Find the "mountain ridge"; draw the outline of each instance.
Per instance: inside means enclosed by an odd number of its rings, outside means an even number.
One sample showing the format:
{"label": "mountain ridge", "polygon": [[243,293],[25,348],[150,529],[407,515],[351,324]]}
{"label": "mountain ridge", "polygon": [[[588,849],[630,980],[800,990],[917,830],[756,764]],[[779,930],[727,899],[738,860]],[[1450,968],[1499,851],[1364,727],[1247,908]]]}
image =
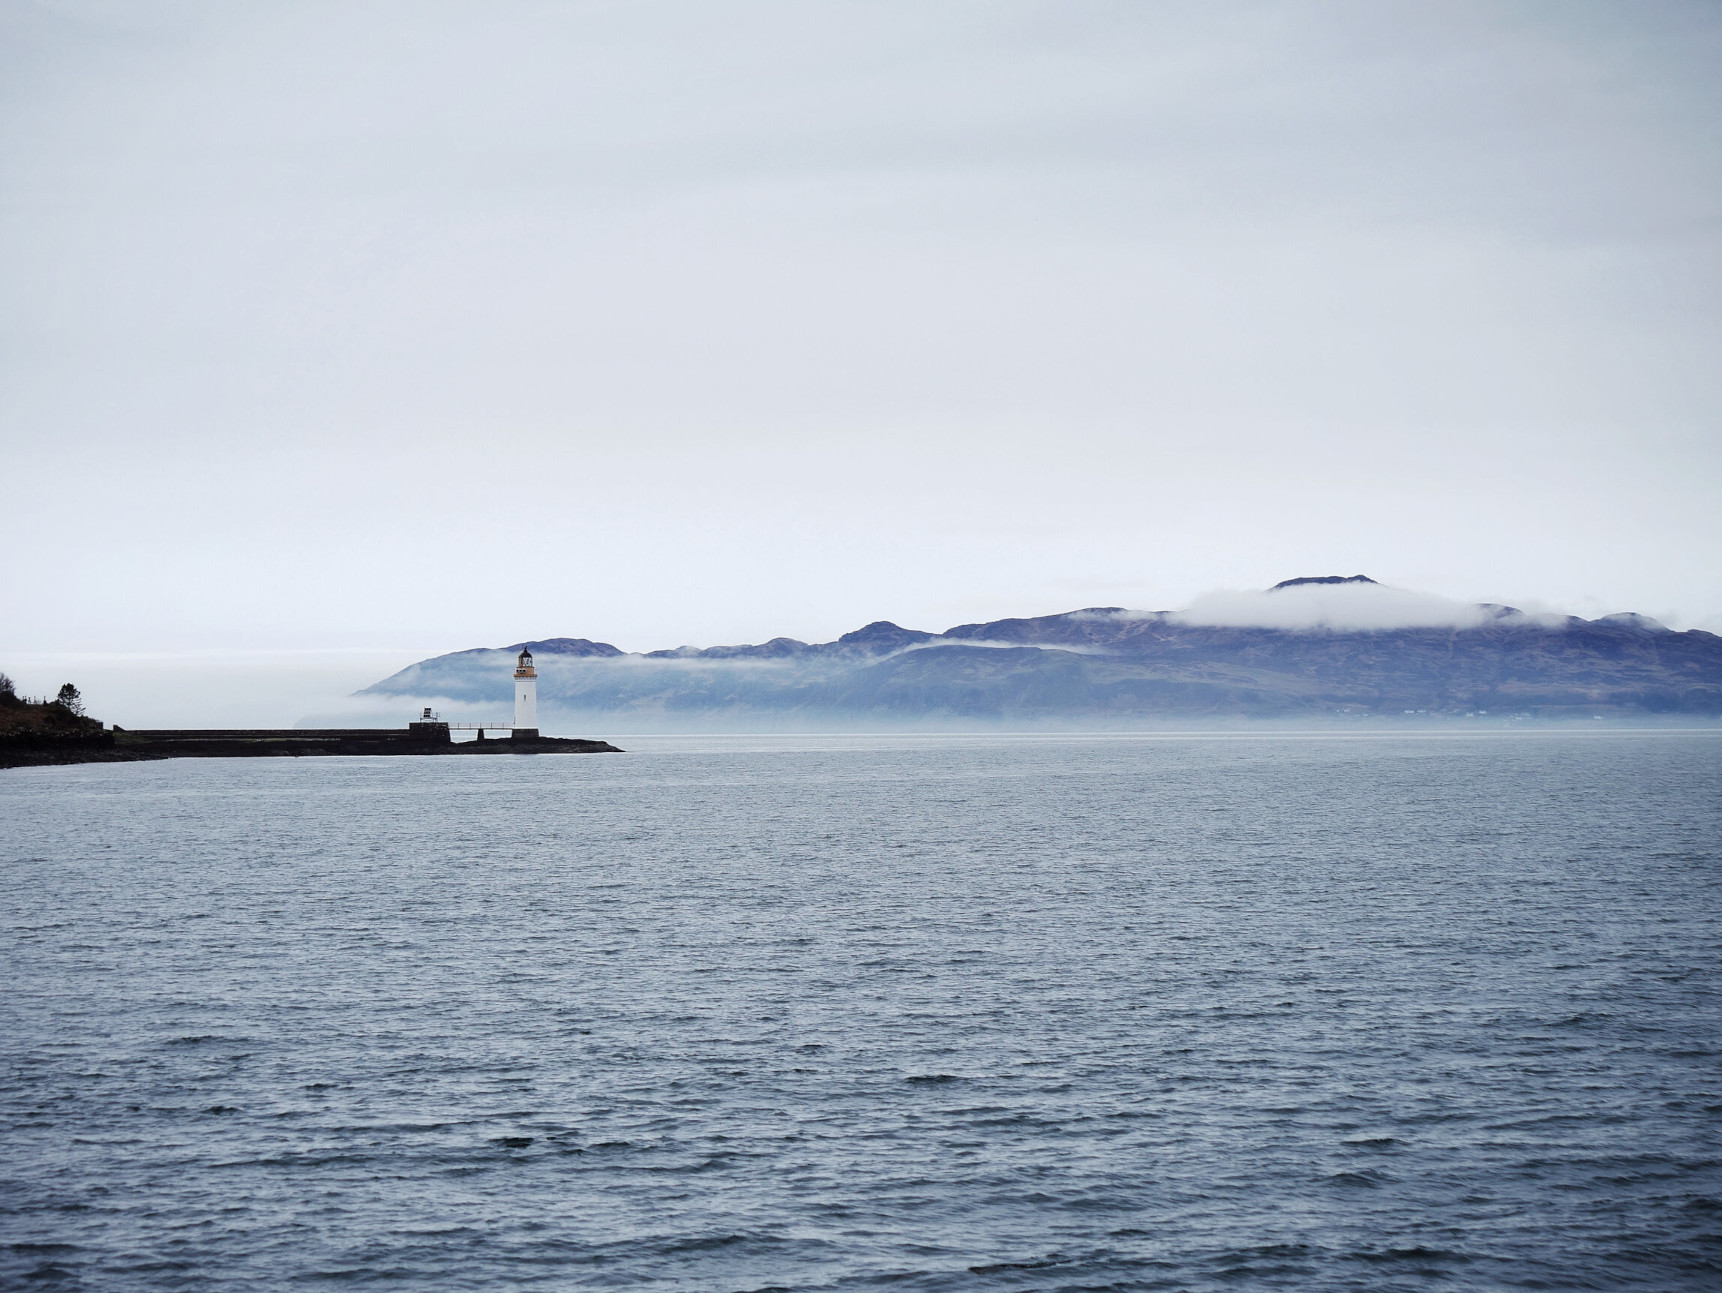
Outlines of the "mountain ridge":
{"label": "mountain ridge", "polygon": [[[541,702],[554,711],[695,724],[763,717],[787,723],[970,721],[1129,721],[1170,716],[1286,717],[1301,714],[1528,713],[1540,716],[1659,714],[1722,716],[1722,637],[1698,629],[1678,632],[1633,612],[1597,618],[1532,615],[1504,605],[1453,605],[1454,623],[1351,627],[1203,623],[1191,613],[1104,607],[956,625],[938,634],[879,620],[823,644],[778,636],[765,642],[630,653],[586,638],[550,638],[457,652],[421,661],[357,693],[489,704],[506,698],[509,680],[502,663],[525,647],[539,660]],[[1277,616],[1288,605],[1341,616],[1403,594],[1360,575],[1290,579],[1259,595]]]}

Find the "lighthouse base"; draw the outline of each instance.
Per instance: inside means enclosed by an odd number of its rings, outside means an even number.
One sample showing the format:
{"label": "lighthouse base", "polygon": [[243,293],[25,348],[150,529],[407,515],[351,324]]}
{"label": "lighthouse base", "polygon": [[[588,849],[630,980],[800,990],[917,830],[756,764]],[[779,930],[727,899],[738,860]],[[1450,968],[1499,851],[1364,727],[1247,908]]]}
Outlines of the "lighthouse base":
{"label": "lighthouse base", "polygon": [[536,741],[540,739],[540,734],[537,728],[517,728],[512,729],[511,739],[518,741],[526,740],[531,741]]}

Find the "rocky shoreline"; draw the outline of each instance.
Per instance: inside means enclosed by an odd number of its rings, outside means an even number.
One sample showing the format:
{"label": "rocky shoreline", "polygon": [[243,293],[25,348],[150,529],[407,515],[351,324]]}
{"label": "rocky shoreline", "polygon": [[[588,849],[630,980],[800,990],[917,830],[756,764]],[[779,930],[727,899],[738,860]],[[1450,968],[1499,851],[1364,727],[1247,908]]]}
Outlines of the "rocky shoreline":
{"label": "rocky shoreline", "polygon": [[536,736],[455,743],[447,738],[426,737],[406,729],[322,729],[172,730],[128,731],[117,728],[111,731],[31,731],[0,734],[0,768],[187,758],[367,756],[409,756],[571,754],[623,752],[607,741]]}
{"label": "rocky shoreline", "polygon": [[84,713],[81,695],[72,683],[65,684],[53,700],[20,697],[11,679],[0,672],[0,768],[155,760],[173,758],[292,757],[344,755],[423,756],[486,754],[575,754],[623,752],[603,740],[544,737],[532,728],[511,730],[507,738],[453,741],[449,723],[429,718],[399,729],[162,729],[130,731],[116,725],[110,729]]}

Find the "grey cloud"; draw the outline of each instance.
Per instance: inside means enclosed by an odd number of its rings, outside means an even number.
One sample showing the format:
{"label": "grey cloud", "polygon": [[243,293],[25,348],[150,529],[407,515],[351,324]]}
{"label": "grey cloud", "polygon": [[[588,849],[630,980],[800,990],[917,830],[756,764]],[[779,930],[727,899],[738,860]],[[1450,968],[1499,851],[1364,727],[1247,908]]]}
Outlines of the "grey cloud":
{"label": "grey cloud", "polygon": [[45,650],[445,642],[464,623],[483,641],[564,625],[626,644],[830,637],[873,613],[930,625],[1093,601],[1183,606],[1202,588],[1255,586],[1297,569],[1360,568],[1461,601],[1486,594],[1670,611],[1692,623],[1719,615],[1722,294],[1722,19],[1712,4],[574,4],[142,3],[13,4],[0,17],[0,444],[17,479],[67,481],[84,518],[68,533],[54,491],[26,491],[0,521],[0,635]]}

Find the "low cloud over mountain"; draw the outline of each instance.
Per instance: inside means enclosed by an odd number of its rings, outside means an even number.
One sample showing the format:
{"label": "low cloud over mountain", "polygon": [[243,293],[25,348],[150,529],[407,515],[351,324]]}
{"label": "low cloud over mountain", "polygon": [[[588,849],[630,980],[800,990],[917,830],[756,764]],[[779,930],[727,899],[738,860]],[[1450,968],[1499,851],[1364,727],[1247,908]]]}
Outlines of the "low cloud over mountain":
{"label": "low cloud over mountain", "polygon": [[1196,598],[1188,608],[1172,615],[1177,622],[1190,625],[1273,628],[1292,631],[1377,631],[1404,628],[1470,628],[1497,617],[1508,609],[1461,602],[1380,584],[1364,576],[1289,579],[1267,591],[1213,591]]}

